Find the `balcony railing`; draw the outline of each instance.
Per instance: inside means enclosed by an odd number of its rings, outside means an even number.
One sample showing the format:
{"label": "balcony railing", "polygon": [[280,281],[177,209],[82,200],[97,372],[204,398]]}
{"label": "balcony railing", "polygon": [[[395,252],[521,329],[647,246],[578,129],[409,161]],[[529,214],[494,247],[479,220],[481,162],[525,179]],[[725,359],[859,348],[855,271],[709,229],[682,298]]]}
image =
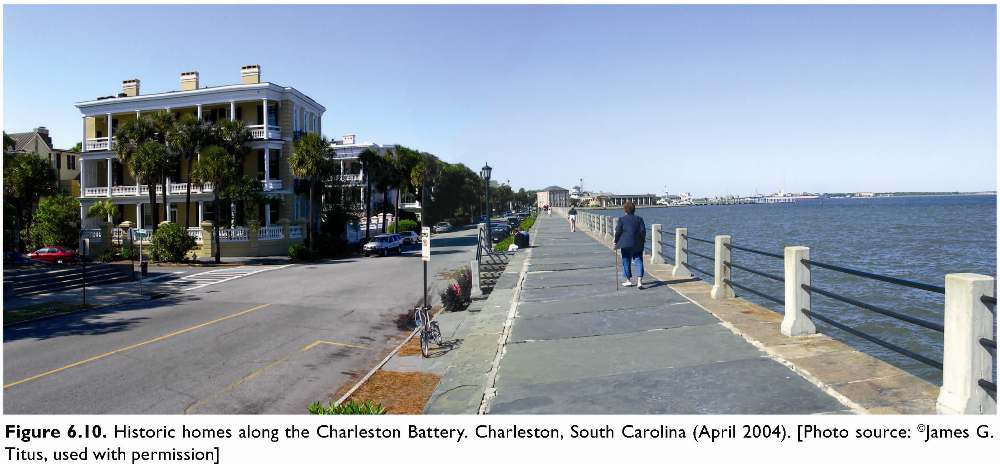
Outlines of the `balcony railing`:
{"label": "balcony railing", "polygon": [[266,191],[281,190],[283,186],[282,179],[269,179],[267,180],[262,180],[263,190]]}
{"label": "balcony railing", "polygon": [[277,225],[272,225],[258,228],[258,240],[278,240],[283,239],[283,226]]}
{"label": "balcony railing", "polygon": [[344,183],[359,183],[363,182],[363,176],[360,174],[344,174],[336,176],[337,180]]}
{"label": "balcony railing", "polygon": [[247,241],[249,240],[247,227],[238,226],[231,228],[219,228],[219,235],[220,241]]}
{"label": "balcony railing", "polygon": [[87,139],[85,146],[85,151],[101,151],[110,149],[108,137],[102,137],[100,138]]}
{"label": "balcony railing", "polygon": [[[148,195],[148,186],[144,185],[120,185],[111,187],[111,196],[137,196]],[[108,197],[108,189],[105,185],[100,187],[88,187],[83,189],[82,197]],[[187,183],[171,183],[168,191],[168,195],[185,195]],[[213,187],[211,183],[206,183],[202,184],[192,184],[191,194],[209,193],[213,191]],[[156,187],[156,194],[161,195],[163,191],[163,185],[159,183]],[[281,189],[281,182],[278,180],[276,189]]]}
{"label": "balcony railing", "polygon": [[271,125],[266,127],[263,125],[249,125],[245,127],[250,130],[252,138],[256,140],[260,140],[281,139],[281,134],[280,127]]}

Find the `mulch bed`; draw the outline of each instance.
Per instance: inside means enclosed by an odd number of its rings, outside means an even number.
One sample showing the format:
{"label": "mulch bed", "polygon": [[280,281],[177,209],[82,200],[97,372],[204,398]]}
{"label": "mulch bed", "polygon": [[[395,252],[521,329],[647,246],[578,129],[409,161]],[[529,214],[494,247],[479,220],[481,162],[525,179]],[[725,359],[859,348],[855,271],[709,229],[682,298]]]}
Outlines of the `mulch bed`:
{"label": "mulch bed", "polygon": [[[412,372],[400,372],[380,370],[373,375],[368,381],[352,394],[349,399],[358,402],[369,400],[380,404],[387,409],[388,414],[422,414],[426,404],[440,380],[440,376],[428,373]],[[349,384],[344,387],[334,396],[338,397],[353,385]],[[419,356],[419,344],[416,350]]]}

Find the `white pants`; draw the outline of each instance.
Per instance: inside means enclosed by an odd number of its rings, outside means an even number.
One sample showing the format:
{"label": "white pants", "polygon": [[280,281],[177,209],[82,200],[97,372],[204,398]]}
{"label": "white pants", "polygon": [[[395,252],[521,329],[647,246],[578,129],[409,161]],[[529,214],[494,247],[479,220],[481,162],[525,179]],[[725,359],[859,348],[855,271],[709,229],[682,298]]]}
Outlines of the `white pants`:
{"label": "white pants", "polygon": [[569,219],[571,227],[571,231],[575,231],[576,219],[576,215],[569,215]]}

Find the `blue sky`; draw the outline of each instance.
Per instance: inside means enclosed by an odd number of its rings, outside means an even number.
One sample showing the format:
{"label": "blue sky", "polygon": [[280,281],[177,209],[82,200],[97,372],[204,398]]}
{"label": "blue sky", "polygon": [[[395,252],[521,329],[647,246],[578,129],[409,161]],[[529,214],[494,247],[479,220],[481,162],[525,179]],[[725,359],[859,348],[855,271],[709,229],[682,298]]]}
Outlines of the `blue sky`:
{"label": "blue sky", "polygon": [[240,65],[260,63],[264,80],[295,87],[327,106],[322,126],[327,137],[356,132],[362,140],[409,145],[477,169],[488,160],[496,177],[519,187],[571,186],[583,177],[586,188],[624,193],[688,191],[699,195],[785,191],[995,190],[996,186],[996,21],[995,6],[334,6],[10,6],[4,6],[4,131],[17,132],[48,125],[57,146],[68,147],[79,141],[82,123],[72,103],[118,92],[123,78],[140,78],[144,93],[177,89],[181,71],[198,70],[203,86],[238,82]]}

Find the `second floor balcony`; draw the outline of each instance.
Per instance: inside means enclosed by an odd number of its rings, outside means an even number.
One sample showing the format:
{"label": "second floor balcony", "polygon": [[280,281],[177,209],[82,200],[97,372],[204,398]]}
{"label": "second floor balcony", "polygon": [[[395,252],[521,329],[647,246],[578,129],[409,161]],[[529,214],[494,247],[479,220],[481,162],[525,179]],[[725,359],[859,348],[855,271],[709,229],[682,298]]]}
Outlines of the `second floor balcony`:
{"label": "second floor balcony", "polygon": [[109,142],[109,137],[101,137],[97,138],[87,138],[84,148],[85,151],[99,151],[110,150],[113,145],[113,141]]}
{"label": "second floor balcony", "polygon": [[248,125],[247,128],[250,132],[253,139],[256,140],[274,140],[281,139],[281,130],[279,126],[273,125],[263,126],[265,125]]}

